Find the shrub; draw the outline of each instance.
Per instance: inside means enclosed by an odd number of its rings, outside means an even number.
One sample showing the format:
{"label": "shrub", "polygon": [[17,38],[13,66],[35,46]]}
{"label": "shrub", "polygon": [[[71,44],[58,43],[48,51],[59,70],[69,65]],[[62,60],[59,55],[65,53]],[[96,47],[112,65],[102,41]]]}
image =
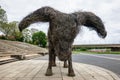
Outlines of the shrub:
{"label": "shrub", "polygon": [[32,35],[32,38],[33,44],[38,45],[42,47],[46,47],[47,41],[47,39],[45,33],[41,31],[37,32]]}

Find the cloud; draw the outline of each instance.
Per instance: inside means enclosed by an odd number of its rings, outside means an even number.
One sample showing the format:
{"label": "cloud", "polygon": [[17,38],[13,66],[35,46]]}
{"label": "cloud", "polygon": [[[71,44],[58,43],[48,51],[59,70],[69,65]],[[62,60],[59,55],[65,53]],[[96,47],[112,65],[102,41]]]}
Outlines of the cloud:
{"label": "cloud", "polygon": [[[0,5],[6,10],[9,22],[10,21],[19,21],[28,14],[37,9],[42,7],[43,6],[50,6],[62,12],[69,13],[81,10],[82,11],[91,11],[93,12],[97,15],[102,18],[103,22],[105,23],[106,29],[108,33],[108,36],[104,39],[99,38],[95,31],[90,31],[85,27],[82,28],[82,30],[76,38],[74,44],[87,44],[92,43],[90,44],[103,43],[120,43],[120,38],[117,37],[120,36],[120,22],[119,24],[120,19],[119,15],[120,11],[120,5],[119,7],[120,0],[94,0],[90,1],[86,0],[36,0],[38,1],[34,0],[1,0]],[[31,27],[38,28],[39,30],[43,30],[47,35],[47,32],[49,24],[47,23],[41,23],[39,24],[35,24],[31,25]]]}

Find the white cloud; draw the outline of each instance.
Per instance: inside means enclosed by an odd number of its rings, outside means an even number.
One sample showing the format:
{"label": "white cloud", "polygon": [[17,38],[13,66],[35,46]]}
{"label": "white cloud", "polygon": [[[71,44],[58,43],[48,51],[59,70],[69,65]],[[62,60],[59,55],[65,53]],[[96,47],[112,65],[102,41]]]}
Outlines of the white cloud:
{"label": "white cloud", "polygon": [[[93,12],[102,18],[103,22],[105,22],[106,30],[107,28],[108,35],[105,40],[102,39],[98,37],[95,31],[88,31],[90,30],[84,27],[82,31],[77,37],[74,44],[85,44],[92,43],[90,44],[101,43],[120,43],[120,38],[118,38],[120,35],[120,22],[119,24],[120,19],[119,15],[120,11],[120,5],[119,7],[120,0],[94,0],[90,1],[86,0],[36,0],[38,1],[34,0],[1,0],[0,4],[7,12],[9,22],[10,21],[19,21],[25,16],[31,12],[43,6],[50,6],[60,11],[68,13],[81,10],[86,11],[91,11]],[[49,24],[47,23],[43,23],[45,24],[40,23],[39,25],[37,24],[31,25],[35,27],[36,28],[40,28],[38,29],[42,30],[47,33],[47,31]],[[41,27],[38,27],[39,26]]]}

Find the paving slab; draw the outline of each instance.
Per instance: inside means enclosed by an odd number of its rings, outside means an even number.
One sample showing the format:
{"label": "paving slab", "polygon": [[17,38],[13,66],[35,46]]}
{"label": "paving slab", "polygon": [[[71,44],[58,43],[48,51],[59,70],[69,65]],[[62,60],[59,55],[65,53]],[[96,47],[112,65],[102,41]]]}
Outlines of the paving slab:
{"label": "paving slab", "polygon": [[73,62],[73,67],[76,75],[75,77],[71,77],[67,76],[68,70],[67,68],[63,68],[63,62],[59,61],[57,61],[57,66],[55,67],[53,67],[53,76],[45,76],[45,73],[48,65],[48,61],[46,60],[22,60],[24,61],[19,61],[10,63],[8,64],[0,65],[0,80],[120,80],[120,78],[114,73],[110,71],[103,68],[91,65],[81,63],[77,63]]}

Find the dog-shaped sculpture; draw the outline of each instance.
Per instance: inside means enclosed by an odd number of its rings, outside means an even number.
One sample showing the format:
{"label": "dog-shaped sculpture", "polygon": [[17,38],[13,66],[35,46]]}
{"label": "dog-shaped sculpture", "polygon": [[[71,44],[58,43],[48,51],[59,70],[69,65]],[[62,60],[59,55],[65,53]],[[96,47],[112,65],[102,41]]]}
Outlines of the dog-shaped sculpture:
{"label": "dog-shaped sculpture", "polygon": [[[72,65],[72,60],[71,56],[72,52],[72,45],[74,41],[75,38],[79,32],[81,26],[85,26],[89,28],[91,28],[96,31],[98,35],[102,38],[105,38],[107,34],[106,30],[105,29],[104,25],[101,19],[93,13],[91,12],[77,12],[69,14],[65,13],[63,13],[50,7],[43,7],[39,9],[30,14],[24,18],[23,19],[19,24],[19,27],[20,31],[21,31],[29,26],[30,24],[38,22],[49,22],[49,27],[48,34],[49,52],[49,62],[48,67],[46,72],[46,76],[51,76],[53,74],[52,71],[52,66],[56,66],[55,60],[56,62],[56,56],[57,56],[59,60],[64,61],[64,67],[68,67],[68,76],[75,76],[74,71]],[[67,64],[66,60],[67,62],[68,60],[68,66]]]}

